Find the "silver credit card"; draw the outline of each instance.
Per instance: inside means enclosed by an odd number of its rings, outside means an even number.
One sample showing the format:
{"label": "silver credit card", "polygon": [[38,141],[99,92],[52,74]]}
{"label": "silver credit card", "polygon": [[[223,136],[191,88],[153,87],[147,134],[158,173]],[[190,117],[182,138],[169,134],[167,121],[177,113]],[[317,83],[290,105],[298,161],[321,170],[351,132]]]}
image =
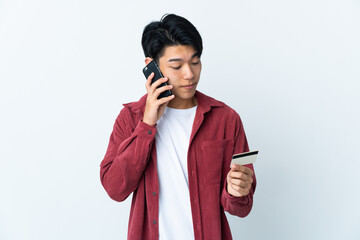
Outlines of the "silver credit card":
{"label": "silver credit card", "polygon": [[255,162],[258,154],[258,151],[250,151],[252,152],[247,152],[236,154],[233,155],[232,158],[231,164],[235,164],[244,165],[251,164]]}

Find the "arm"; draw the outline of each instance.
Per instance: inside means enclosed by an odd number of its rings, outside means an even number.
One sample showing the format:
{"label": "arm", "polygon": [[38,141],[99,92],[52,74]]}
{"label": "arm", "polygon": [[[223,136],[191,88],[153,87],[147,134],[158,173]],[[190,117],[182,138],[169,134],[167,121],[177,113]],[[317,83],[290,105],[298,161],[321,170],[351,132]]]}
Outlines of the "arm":
{"label": "arm", "polygon": [[174,98],[174,95],[160,99],[157,99],[161,93],[172,88],[171,85],[156,88],[162,83],[166,82],[168,78],[163,78],[152,84],[150,83],[155,73],[151,73],[146,82],[147,98],[143,120],[138,122],[136,126],[131,111],[126,107],[122,110],[115,123],[113,131],[111,135],[109,145],[104,159],[101,164],[101,168],[100,172],[102,184],[110,197],[117,201],[123,201],[136,189],[143,174],[151,153],[156,131],[155,125],[162,115],[168,102]]}
{"label": "arm", "polygon": [[121,112],[116,120],[110,139],[107,151],[103,160],[100,166],[101,183],[110,197],[116,201],[123,201],[136,189],[147,164],[155,138],[156,128],[139,121],[135,127],[130,125],[136,124],[132,118],[130,110],[125,107]]}
{"label": "arm", "polygon": [[[246,217],[250,212],[252,207],[253,201],[253,195],[255,191],[256,184],[256,180],[254,172],[253,165],[251,164],[245,166],[247,169],[243,167],[233,166],[230,170],[229,167],[230,163],[226,161],[227,166],[224,166],[224,171],[227,171],[222,174],[228,178],[225,180],[221,197],[221,203],[225,211],[229,212],[230,214],[239,216],[240,217]],[[249,149],[245,133],[239,116],[236,113],[235,122],[236,129],[235,133],[234,150],[233,154],[238,153],[244,152],[248,152]],[[237,186],[232,186],[234,182]]]}

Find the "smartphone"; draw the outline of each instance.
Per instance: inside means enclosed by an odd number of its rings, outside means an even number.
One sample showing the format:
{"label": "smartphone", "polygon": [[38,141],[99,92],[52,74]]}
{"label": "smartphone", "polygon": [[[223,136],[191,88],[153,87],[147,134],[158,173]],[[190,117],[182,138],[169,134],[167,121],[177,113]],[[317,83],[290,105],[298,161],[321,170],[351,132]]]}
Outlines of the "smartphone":
{"label": "smartphone", "polygon": [[[154,60],[153,60],[143,69],[143,73],[144,73],[146,80],[153,71],[155,75],[154,76],[152,79],[151,84],[158,80],[159,79],[164,77],[161,72],[160,69]],[[158,99],[160,99],[164,97],[167,97],[172,95],[172,93],[170,90],[166,90],[159,95]],[[168,85],[167,83],[163,83],[159,85],[158,88]]]}

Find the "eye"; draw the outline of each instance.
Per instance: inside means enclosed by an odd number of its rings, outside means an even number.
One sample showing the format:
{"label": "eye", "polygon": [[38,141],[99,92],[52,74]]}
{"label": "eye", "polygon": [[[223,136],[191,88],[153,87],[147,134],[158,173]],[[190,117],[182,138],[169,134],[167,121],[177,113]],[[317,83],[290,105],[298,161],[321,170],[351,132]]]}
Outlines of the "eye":
{"label": "eye", "polygon": [[192,65],[196,65],[200,63],[200,61],[195,62],[191,63]]}
{"label": "eye", "polygon": [[171,67],[176,70],[177,70],[181,68],[181,66],[177,66],[179,67]]}

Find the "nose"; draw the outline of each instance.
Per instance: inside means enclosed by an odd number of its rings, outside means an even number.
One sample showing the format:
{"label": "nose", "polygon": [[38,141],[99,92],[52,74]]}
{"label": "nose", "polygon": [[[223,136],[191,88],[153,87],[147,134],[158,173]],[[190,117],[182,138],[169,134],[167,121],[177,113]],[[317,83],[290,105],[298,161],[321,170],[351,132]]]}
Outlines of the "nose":
{"label": "nose", "polygon": [[186,65],[184,68],[184,79],[191,80],[194,76],[193,70],[192,69],[190,65]]}

